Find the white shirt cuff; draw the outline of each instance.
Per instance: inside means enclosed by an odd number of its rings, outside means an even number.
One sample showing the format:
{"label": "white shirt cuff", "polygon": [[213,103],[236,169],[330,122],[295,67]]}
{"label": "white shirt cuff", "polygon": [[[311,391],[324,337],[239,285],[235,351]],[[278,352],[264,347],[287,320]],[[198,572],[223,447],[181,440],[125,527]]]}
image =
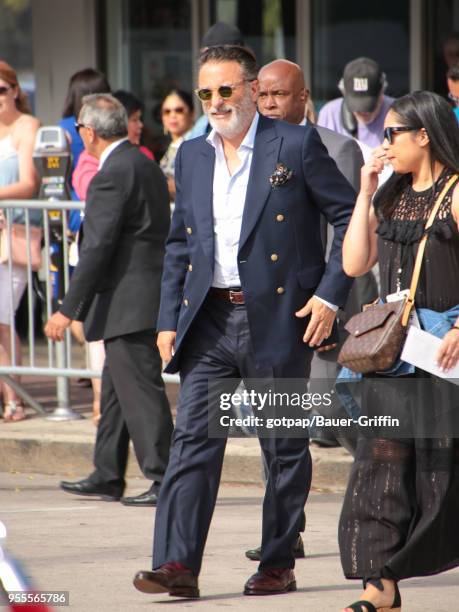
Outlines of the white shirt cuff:
{"label": "white shirt cuff", "polygon": [[335,312],[337,312],[339,308],[339,307],[331,303],[316,295],[313,296],[315,297],[331,309]]}

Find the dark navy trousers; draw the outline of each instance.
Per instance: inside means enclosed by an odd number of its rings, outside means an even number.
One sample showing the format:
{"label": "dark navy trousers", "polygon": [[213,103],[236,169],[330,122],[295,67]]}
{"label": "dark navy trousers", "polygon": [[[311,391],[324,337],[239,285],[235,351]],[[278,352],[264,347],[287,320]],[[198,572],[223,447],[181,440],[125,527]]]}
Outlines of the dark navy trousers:
{"label": "dark navy trousers", "polygon": [[[208,434],[209,411],[219,411],[220,407],[208,392],[210,379],[241,379],[304,378],[308,376],[312,352],[306,348],[303,359],[273,368],[257,368],[252,348],[245,306],[232,304],[216,297],[207,297],[187,337],[180,363],[181,387],[175,428],[169,462],[161,488],[155,519],[153,554],[153,569],[167,562],[180,562],[199,575],[205,544],[217,497],[226,443],[226,438],[211,438]],[[308,441],[303,438],[271,438],[260,438],[260,443],[269,472],[263,506],[262,551],[261,568],[294,568],[293,548],[301,525],[304,505],[310,488],[312,467]]]}

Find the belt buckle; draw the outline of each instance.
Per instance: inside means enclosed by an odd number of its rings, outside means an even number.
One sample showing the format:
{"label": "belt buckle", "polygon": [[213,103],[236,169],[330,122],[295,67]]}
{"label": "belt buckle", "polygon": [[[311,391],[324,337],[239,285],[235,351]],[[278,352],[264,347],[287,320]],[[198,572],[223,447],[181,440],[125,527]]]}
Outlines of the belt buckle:
{"label": "belt buckle", "polygon": [[241,293],[241,292],[229,290],[229,299],[232,304],[237,304],[238,302],[236,301],[237,297],[238,294]]}

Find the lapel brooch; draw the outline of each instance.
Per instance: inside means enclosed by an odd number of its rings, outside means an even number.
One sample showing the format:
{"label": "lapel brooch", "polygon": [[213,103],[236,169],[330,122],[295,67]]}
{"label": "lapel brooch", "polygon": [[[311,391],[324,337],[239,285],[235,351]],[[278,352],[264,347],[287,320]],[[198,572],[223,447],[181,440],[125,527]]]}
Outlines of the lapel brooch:
{"label": "lapel brooch", "polygon": [[277,163],[275,171],[270,175],[269,180],[270,184],[273,189],[277,187],[281,186],[287,183],[291,179],[293,175],[293,171],[287,167],[284,163],[280,162],[281,163]]}

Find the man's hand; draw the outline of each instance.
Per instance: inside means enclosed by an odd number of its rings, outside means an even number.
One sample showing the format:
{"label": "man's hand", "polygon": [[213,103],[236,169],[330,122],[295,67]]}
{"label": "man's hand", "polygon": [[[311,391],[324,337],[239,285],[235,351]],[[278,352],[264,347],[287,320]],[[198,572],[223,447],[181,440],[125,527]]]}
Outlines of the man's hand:
{"label": "man's hand", "polygon": [[312,348],[321,344],[324,340],[330,336],[335,318],[337,313],[321,301],[317,297],[313,296],[304,307],[295,313],[296,317],[303,318],[311,314],[311,317],[303,338],[304,343],[309,343]]}
{"label": "man's hand", "polygon": [[58,311],[52,315],[52,316],[48,321],[44,329],[44,331],[47,337],[55,341],[60,341],[64,339],[64,333],[66,329],[71,325],[72,320]]}
{"label": "man's hand", "polygon": [[162,331],[158,333],[157,340],[157,344],[162,360],[167,363],[172,359],[174,346],[175,346],[176,335],[176,331]]}

